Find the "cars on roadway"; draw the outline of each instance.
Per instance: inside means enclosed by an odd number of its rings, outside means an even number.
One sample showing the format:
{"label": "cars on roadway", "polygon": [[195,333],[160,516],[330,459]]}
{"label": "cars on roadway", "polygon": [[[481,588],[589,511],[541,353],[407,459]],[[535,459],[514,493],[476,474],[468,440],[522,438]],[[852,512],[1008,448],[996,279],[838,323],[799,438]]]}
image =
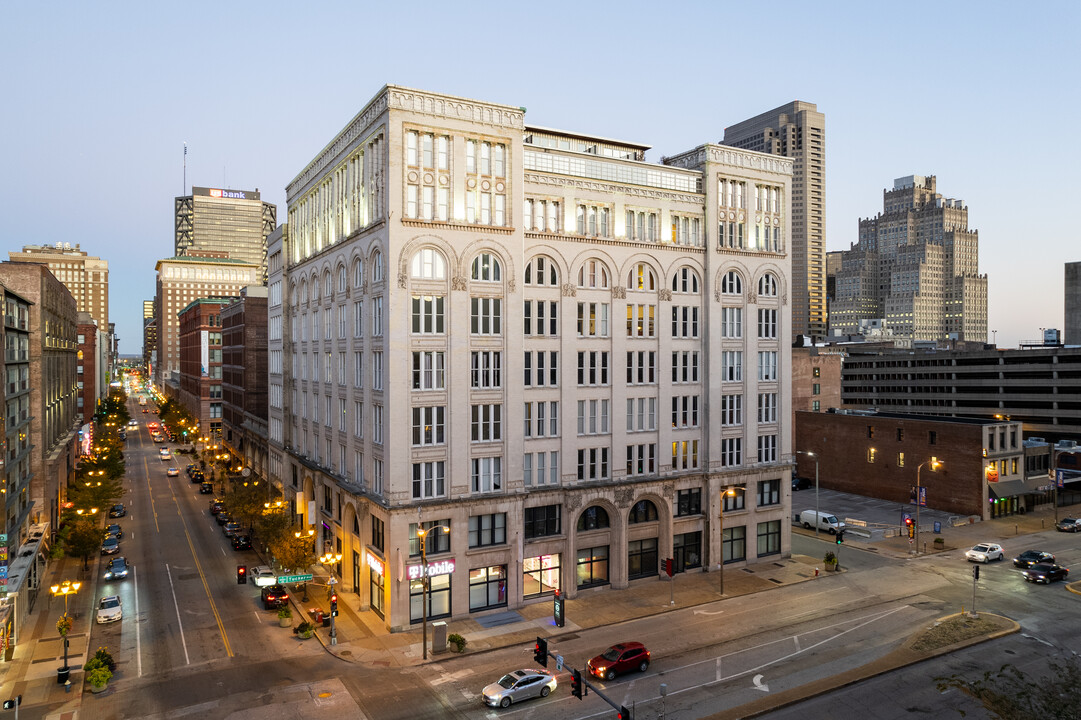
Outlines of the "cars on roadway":
{"label": "cars on roadway", "polygon": [[231,521],[224,524],[223,528],[223,532],[225,536],[231,538],[240,532],[241,528],[238,522]]}
{"label": "cars on roadway", "polygon": [[1050,562],[1055,562],[1055,556],[1048,552],[1033,550],[1026,550],[1013,559],[1014,566],[1024,569],[1029,567],[1037,563]]}
{"label": "cars on roadway", "polygon": [[171,467],[167,468],[167,477],[179,477],[179,469],[171,466]]}
{"label": "cars on roadway", "polygon": [[101,547],[101,555],[111,555],[119,553],[119,539],[114,536],[107,536],[103,541]]}
{"label": "cars on roadway", "polygon": [[125,557],[119,556],[110,559],[104,574],[104,579],[109,580],[126,578],[128,576],[129,568]]}
{"label": "cars on roadway", "polygon": [[265,609],[268,610],[280,608],[288,604],[289,597],[288,593],[282,585],[276,584],[263,586],[261,593],[261,600]]}
{"label": "cars on roadway", "polygon": [[237,533],[232,536],[232,545],[233,549],[238,551],[251,549],[251,536]]}
{"label": "cars on roadway", "polygon": [[809,479],[792,476],[792,490],[796,491],[809,488],[814,486],[814,483]]}
{"label": "cars on roadway", "polygon": [[555,676],[548,671],[537,669],[521,669],[506,674],[497,681],[485,687],[481,693],[486,706],[508,708],[512,703],[536,697],[546,697],[556,688],[557,682]]}
{"label": "cars on roadway", "polygon": [[200,485],[200,494],[214,494],[214,489],[212,484],[208,482],[202,482]]}
{"label": "cars on roadway", "polygon": [[219,512],[215,514],[215,519],[219,525],[224,525],[232,519],[224,507],[219,508]]}
{"label": "cars on roadway", "polygon": [[129,420],[128,425],[130,427],[136,427],[138,426],[138,422],[136,420],[132,419],[133,420]]}
{"label": "cars on roadway", "polygon": [[224,509],[224,504],[222,500],[216,498],[210,501],[209,509],[210,515],[216,516],[221,513]]}
{"label": "cars on roadway", "polygon": [[980,543],[964,553],[967,561],[986,563],[992,560],[1004,560],[1004,551],[1000,545],[993,543]]}
{"label": "cars on roadway", "polygon": [[113,523],[106,526],[105,531],[105,537],[113,536],[117,538],[118,540],[122,538],[123,534],[121,526],[117,523]]}
{"label": "cars on roadway", "polygon": [[172,455],[167,449],[163,448],[159,455],[159,459],[162,461],[168,461],[173,459]]}
{"label": "cars on roadway", "polygon": [[1064,532],[1076,532],[1081,531],[1081,519],[1069,518],[1064,518],[1056,524],[1056,530]]}
{"label": "cars on roadway", "polygon": [[196,464],[190,464],[185,468],[186,472],[189,476],[189,477],[198,469]]}
{"label": "cars on roadway", "polygon": [[108,517],[113,518],[117,518],[126,516],[126,507],[122,504],[116,504],[112,506],[108,512]]}
{"label": "cars on roadway", "polygon": [[1034,564],[1025,570],[1023,572],[1026,582],[1041,583],[1047,584],[1059,580],[1065,580],[1069,572],[1067,568],[1052,562],[1043,562]]}
{"label": "cars on roadway", "polygon": [[249,570],[249,576],[253,579],[253,583],[257,586],[262,587],[275,584],[276,577],[271,567],[267,566],[257,566]]}
{"label": "cars on roadway", "polygon": [[96,623],[103,624],[122,620],[122,603],[118,595],[104,596],[100,599],[96,614]]}
{"label": "cars on roadway", "polygon": [[612,680],[619,674],[632,671],[646,672],[650,663],[650,653],[641,642],[626,642],[614,645],[599,655],[588,661],[586,665],[587,672],[599,678],[607,680]]}

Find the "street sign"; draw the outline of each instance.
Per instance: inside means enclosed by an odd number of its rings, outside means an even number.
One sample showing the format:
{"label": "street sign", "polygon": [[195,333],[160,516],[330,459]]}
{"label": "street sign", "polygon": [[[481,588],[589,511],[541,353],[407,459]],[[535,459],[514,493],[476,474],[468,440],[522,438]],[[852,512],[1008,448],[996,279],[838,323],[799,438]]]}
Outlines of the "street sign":
{"label": "street sign", "polygon": [[277,582],[283,584],[302,582],[308,582],[313,580],[313,574],[301,574],[303,575],[281,576],[277,577]]}
{"label": "street sign", "polygon": [[563,665],[564,659],[562,655],[556,655],[556,671],[563,671]]}

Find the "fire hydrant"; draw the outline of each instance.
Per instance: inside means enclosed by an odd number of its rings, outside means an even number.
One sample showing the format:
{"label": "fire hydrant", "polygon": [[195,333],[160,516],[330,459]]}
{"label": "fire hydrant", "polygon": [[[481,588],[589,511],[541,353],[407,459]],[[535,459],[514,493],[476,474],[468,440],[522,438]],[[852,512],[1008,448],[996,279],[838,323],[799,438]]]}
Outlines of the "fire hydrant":
{"label": "fire hydrant", "polygon": [[816,567],[814,573],[815,573],[815,577],[818,577],[819,575],[819,568]]}

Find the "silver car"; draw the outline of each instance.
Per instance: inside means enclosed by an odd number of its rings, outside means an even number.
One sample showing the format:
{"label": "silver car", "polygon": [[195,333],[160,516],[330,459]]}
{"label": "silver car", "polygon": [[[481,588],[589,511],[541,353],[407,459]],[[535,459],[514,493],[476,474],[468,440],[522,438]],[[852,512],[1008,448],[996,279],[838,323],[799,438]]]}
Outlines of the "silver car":
{"label": "silver car", "polygon": [[986,563],[992,560],[1004,560],[1004,553],[1003,549],[1000,545],[992,543],[979,543],[970,550],[966,551],[965,556],[968,561]]}
{"label": "silver car", "polygon": [[514,671],[505,675],[497,682],[486,686],[482,693],[485,704],[494,707],[509,707],[512,703],[535,697],[546,697],[557,687],[557,681],[553,674],[544,670],[534,669],[524,669]]}

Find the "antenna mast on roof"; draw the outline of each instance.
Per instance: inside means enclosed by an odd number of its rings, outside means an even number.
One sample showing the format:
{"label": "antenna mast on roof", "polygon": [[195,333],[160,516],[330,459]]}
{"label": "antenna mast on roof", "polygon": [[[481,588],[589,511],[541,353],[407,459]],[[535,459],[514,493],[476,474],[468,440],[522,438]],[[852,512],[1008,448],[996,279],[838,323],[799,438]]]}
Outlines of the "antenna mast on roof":
{"label": "antenna mast on roof", "polygon": [[186,167],[187,145],[184,141],[183,164],[183,179],[182,196],[186,194],[187,190],[186,181]]}

